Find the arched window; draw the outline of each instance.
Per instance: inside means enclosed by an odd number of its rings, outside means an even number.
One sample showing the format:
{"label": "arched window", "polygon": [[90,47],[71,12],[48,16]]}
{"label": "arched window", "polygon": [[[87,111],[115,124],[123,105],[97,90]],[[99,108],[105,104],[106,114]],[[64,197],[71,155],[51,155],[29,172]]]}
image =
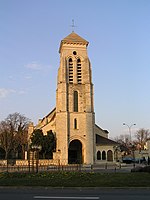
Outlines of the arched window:
{"label": "arched window", "polygon": [[107,161],[113,161],[113,154],[111,150],[108,150],[107,153]]}
{"label": "arched window", "polygon": [[69,63],[68,61],[69,67],[69,83],[73,83],[73,63],[72,58],[69,58]]}
{"label": "arched window", "polygon": [[76,91],[74,91],[74,112],[78,112],[78,92]]}
{"label": "arched window", "polygon": [[77,119],[75,117],[74,122],[74,129],[77,129]]}
{"label": "arched window", "polygon": [[106,160],[106,152],[104,150],[102,153],[102,160]]}
{"label": "arched window", "polygon": [[80,84],[82,81],[82,74],[81,65],[81,61],[78,57],[77,62],[77,82]]}
{"label": "arched window", "polygon": [[97,151],[97,160],[101,160],[101,152],[99,151]]}

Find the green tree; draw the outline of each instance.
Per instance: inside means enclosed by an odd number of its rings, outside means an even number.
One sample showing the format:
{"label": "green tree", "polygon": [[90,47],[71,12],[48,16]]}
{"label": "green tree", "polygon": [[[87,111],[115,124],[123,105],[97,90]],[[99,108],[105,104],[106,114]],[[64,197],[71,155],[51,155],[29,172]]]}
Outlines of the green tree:
{"label": "green tree", "polygon": [[44,138],[42,130],[38,129],[37,129],[33,131],[31,138],[31,147],[36,145],[37,146],[43,146],[43,138]]}
{"label": "green tree", "polygon": [[56,142],[55,137],[52,131],[51,130],[47,132],[47,135],[44,135],[43,146],[43,150],[42,148],[43,152],[43,156],[45,159],[47,155],[47,158],[52,158],[53,154],[53,150],[54,152],[56,148]]}
{"label": "green tree", "polygon": [[32,135],[31,138],[31,147],[36,146],[40,146],[41,148],[40,154],[42,154],[42,158],[52,158],[53,152],[55,150],[56,146],[56,140],[54,135],[52,131],[51,130],[47,132],[47,135],[44,135],[42,131],[43,130],[38,129],[36,130],[34,130]]}

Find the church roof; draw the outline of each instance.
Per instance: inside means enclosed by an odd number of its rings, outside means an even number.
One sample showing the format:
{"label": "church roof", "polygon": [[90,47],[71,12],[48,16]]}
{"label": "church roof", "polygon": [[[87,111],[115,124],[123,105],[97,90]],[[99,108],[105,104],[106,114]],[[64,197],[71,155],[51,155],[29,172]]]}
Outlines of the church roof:
{"label": "church roof", "polygon": [[109,132],[108,130],[105,130],[100,127],[96,124],[95,125],[95,126],[106,134],[110,133]]}
{"label": "church roof", "polygon": [[87,41],[74,32],[73,32],[70,34],[61,41],[66,42],[81,42],[87,44],[88,44],[88,41]]}
{"label": "church roof", "polygon": [[114,145],[112,146],[117,145],[118,145],[118,143],[114,141],[109,139],[96,134],[96,145],[111,145],[109,146]]}
{"label": "church roof", "polygon": [[41,122],[42,122],[47,118],[51,118],[50,122],[51,121],[52,121],[53,116],[57,115],[56,114],[56,106],[54,109],[45,116],[44,116],[42,120],[41,118]]}
{"label": "church roof", "polygon": [[89,45],[88,44],[89,42],[84,39],[74,32],[72,32],[72,33],[68,35],[68,36],[61,40],[61,42],[59,52],[60,52],[61,47],[63,43],[79,44]]}

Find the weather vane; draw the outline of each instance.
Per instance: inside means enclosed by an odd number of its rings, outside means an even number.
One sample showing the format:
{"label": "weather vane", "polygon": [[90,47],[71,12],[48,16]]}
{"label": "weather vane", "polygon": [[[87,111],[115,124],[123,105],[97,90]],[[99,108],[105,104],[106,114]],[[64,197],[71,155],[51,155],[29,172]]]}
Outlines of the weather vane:
{"label": "weather vane", "polygon": [[72,32],[74,32],[74,28],[76,27],[74,24],[74,19],[72,19],[72,23],[71,28],[72,26]]}

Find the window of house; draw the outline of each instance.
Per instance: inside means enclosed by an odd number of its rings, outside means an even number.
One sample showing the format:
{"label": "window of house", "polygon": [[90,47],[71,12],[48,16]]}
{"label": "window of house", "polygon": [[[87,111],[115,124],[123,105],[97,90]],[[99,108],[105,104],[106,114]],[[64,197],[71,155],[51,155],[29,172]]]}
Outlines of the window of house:
{"label": "window of house", "polygon": [[78,112],[78,92],[76,91],[74,91],[74,112]]}

